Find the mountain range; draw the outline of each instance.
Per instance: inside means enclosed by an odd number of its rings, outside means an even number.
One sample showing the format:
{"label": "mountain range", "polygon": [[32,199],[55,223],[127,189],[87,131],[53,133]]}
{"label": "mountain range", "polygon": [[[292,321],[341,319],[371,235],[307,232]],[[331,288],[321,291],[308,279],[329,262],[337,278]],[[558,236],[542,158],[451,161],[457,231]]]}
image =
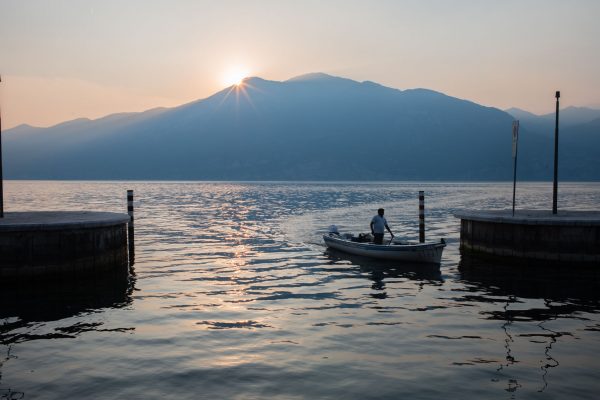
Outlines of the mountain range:
{"label": "mountain range", "polygon": [[[532,130],[544,133],[554,134],[555,122],[556,113],[551,113],[542,115],[538,115],[516,108],[511,108],[505,111],[516,119],[520,121],[520,125]],[[583,107],[575,107],[571,106],[559,111],[559,129],[575,127],[573,126],[588,124],[596,120],[600,119],[600,110]]]}
{"label": "mountain range", "polygon": [[[245,79],[242,84],[229,87],[207,98],[172,108],[159,108],[140,113],[121,113],[94,120],[78,119],[47,128],[39,128],[23,125],[3,132],[4,174],[7,179],[83,179],[199,180],[512,180],[512,123],[515,118],[522,120],[519,147],[519,179],[551,181],[553,160],[553,116],[536,116],[517,109],[504,111],[426,89],[397,90],[370,81],[360,82],[319,73],[299,76],[283,82],[266,80],[256,77]],[[587,109],[566,109],[560,140],[559,176],[567,180],[600,180],[600,111]],[[545,125],[550,118],[551,130]],[[579,119],[566,116],[577,114]]]}

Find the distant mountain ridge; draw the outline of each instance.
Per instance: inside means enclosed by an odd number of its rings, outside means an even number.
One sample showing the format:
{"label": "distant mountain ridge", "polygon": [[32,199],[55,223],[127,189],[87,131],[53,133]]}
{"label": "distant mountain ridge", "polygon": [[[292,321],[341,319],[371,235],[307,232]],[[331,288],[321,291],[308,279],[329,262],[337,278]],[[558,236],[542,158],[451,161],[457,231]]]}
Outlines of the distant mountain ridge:
{"label": "distant mountain ridge", "polygon": [[[47,128],[20,126],[3,132],[4,146],[5,177],[9,179],[122,179],[229,180],[512,180],[511,137],[512,116],[503,111],[427,89],[399,90],[368,81],[360,82],[315,72],[284,81],[271,81],[256,77],[246,78],[241,86],[231,86],[207,98],[169,109],[161,108],[139,113],[114,114],[97,120],[78,119]],[[590,127],[578,129],[575,142],[565,133],[564,146],[570,151],[561,153],[561,179],[600,180],[596,125],[590,121]],[[544,133],[528,128],[524,122],[519,147],[520,179],[551,180],[553,144]]]}
{"label": "distant mountain ridge", "polygon": [[[542,115],[537,115],[521,109],[515,108],[510,108],[505,111],[516,119],[520,120],[521,124],[526,126],[527,128],[541,132],[554,133],[555,120],[556,116],[554,112]],[[571,106],[559,110],[559,128],[565,128],[588,123],[596,119],[600,118],[600,110],[584,107],[575,107]]]}

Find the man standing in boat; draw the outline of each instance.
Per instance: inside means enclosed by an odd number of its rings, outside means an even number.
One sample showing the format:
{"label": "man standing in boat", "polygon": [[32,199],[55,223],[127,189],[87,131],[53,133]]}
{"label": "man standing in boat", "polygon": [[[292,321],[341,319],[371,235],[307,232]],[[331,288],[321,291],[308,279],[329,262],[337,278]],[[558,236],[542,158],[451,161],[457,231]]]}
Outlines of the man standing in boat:
{"label": "man standing in boat", "polygon": [[387,229],[393,239],[394,236],[387,223],[387,221],[384,217],[384,211],[383,207],[378,209],[378,214],[373,217],[370,224],[371,232],[374,237],[374,244],[383,244],[384,228]]}

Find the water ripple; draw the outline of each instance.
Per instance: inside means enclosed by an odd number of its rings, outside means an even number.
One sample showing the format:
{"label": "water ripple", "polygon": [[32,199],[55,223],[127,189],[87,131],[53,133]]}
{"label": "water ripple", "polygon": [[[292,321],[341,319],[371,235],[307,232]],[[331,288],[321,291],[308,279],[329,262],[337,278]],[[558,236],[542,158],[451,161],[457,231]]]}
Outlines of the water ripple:
{"label": "water ripple", "polygon": [[[136,201],[136,263],[130,276],[76,285],[67,283],[43,287],[11,285],[0,292],[0,398],[199,398],[363,399],[376,398],[567,398],[595,398],[600,388],[600,364],[595,356],[600,349],[600,277],[597,271],[539,270],[461,257],[459,250],[459,222],[452,214],[462,208],[503,209],[511,206],[512,185],[504,183],[283,183],[170,182],[6,182],[5,196],[11,211],[76,209],[86,207],[99,211],[126,211],[125,190],[134,188]],[[342,231],[365,232],[376,209],[384,206],[389,224],[397,236],[413,241],[418,239],[418,190],[426,191],[427,238],[447,240],[441,267],[380,262],[326,250],[321,237],[333,223]],[[596,209],[600,201],[600,184],[562,184],[561,203],[564,208]],[[544,183],[527,183],[518,188],[518,203],[534,209],[546,209],[552,186]]]}

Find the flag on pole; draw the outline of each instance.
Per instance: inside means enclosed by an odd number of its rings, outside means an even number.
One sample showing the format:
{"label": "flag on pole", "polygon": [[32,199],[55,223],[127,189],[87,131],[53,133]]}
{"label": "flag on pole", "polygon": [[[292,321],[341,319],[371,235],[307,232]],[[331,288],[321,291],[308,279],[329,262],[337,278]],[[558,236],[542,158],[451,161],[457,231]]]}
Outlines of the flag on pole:
{"label": "flag on pole", "polygon": [[515,158],[517,153],[518,136],[519,126],[519,121],[517,120],[518,121],[513,121],[512,130],[512,157]]}

